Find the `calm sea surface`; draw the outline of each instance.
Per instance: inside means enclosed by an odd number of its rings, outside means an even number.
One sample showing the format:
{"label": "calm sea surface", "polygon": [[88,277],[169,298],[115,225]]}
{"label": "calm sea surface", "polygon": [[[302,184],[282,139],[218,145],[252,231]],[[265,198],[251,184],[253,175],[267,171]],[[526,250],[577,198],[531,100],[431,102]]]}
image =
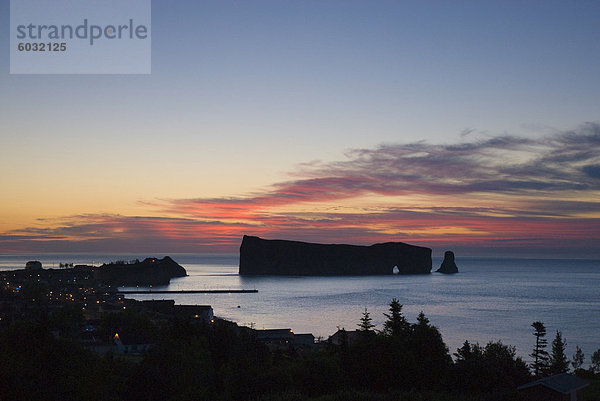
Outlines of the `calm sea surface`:
{"label": "calm sea surface", "polygon": [[[174,299],[179,304],[212,304],[215,315],[258,328],[292,328],[296,334],[308,332],[325,338],[341,327],[351,330],[355,329],[365,307],[380,329],[391,298],[398,298],[409,321],[414,322],[420,310],[440,329],[452,353],[466,340],[483,344],[495,339],[516,346],[518,354],[528,360],[534,341],[530,324],[536,320],[545,322],[550,343],[558,329],[567,341],[568,357],[572,355],[577,344],[584,350],[587,365],[592,352],[600,348],[600,260],[456,258],[460,273],[455,275],[432,274],[408,276],[326,277],[242,277],[237,274],[238,255],[186,255],[170,255],[187,269],[189,276],[172,280],[170,285],[159,288],[171,290],[196,289],[257,289],[258,293],[230,294],[135,295],[136,299]],[[41,260],[45,268],[58,267],[59,262],[96,264],[121,259],[128,260],[144,257],[135,255],[0,255],[0,270],[23,268],[26,260]],[[434,259],[434,271],[442,261]]]}

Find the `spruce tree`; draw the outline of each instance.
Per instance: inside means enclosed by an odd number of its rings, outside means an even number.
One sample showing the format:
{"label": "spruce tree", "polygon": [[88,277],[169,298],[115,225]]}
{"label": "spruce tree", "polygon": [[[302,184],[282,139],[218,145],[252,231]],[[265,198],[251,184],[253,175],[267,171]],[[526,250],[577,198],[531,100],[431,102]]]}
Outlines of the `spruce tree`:
{"label": "spruce tree", "polygon": [[429,320],[425,315],[423,311],[421,311],[417,317],[417,322],[416,326],[419,327],[429,327]]}
{"label": "spruce tree", "polygon": [[466,339],[462,347],[458,348],[456,353],[452,354],[456,357],[456,362],[463,362],[476,359],[481,359],[483,352],[481,346],[477,343],[473,344],[473,345],[469,343]]}
{"label": "spruce tree", "polygon": [[440,382],[452,364],[452,359],[440,332],[435,326],[431,325],[429,320],[421,310],[417,318],[417,322],[411,325],[410,332],[408,336],[406,357],[415,362],[410,366],[411,373],[411,377],[414,387],[419,388],[432,388]]}
{"label": "spruce tree", "polygon": [[373,331],[371,330],[376,326],[372,323],[372,319],[366,307],[365,309],[358,325],[359,329],[359,331],[366,333]]}
{"label": "spruce tree", "polygon": [[583,352],[579,346],[576,346],[576,351],[572,358],[571,366],[572,365],[574,370],[580,369],[584,363],[584,359],[585,357]]}
{"label": "spruce tree", "polygon": [[387,336],[397,337],[406,335],[410,329],[410,325],[406,318],[402,315],[402,306],[396,298],[393,298],[390,304],[390,309],[389,307],[390,314],[383,313],[387,319],[384,323],[383,334]]}
{"label": "spruce tree", "polygon": [[548,366],[549,355],[545,349],[547,345],[547,340],[545,339],[546,333],[546,329],[543,323],[539,321],[536,321],[531,324],[534,329],[534,333],[533,333],[536,338],[536,343],[533,352],[529,355],[534,358],[534,363],[532,364],[532,368],[536,376],[540,376],[546,373]]}
{"label": "spruce tree", "polygon": [[566,373],[569,369],[569,362],[565,354],[566,342],[562,337],[562,333],[557,330],[556,335],[552,343],[552,351],[550,359],[549,369],[549,373],[552,374]]}
{"label": "spruce tree", "polygon": [[591,359],[591,363],[590,370],[595,373],[600,373],[600,349],[599,349],[593,353]]}

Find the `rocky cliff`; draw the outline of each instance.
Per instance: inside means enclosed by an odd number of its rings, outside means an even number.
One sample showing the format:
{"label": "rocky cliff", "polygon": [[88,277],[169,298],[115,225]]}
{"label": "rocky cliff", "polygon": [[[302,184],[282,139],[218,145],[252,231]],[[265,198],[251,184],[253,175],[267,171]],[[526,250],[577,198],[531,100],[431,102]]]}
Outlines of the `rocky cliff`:
{"label": "rocky cliff", "polygon": [[458,273],[458,269],[454,259],[455,257],[453,252],[451,251],[446,251],[444,255],[444,259],[440,267],[436,272],[438,272],[448,274]]}
{"label": "rocky cliff", "polygon": [[95,270],[94,275],[95,279],[109,284],[121,286],[148,285],[164,285],[169,284],[171,278],[178,277],[182,277],[187,275],[186,270],[168,255],[161,259],[155,258],[147,258],[140,262],[130,263],[120,262],[105,264]]}
{"label": "rocky cliff", "polygon": [[369,246],[362,246],[338,244],[321,244],[282,240],[267,240],[251,236],[244,236],[240,248],[240,255],[239,274],[244,275],[375,275],[392,274],[396,265],[400,274],[429,274],[432,268],[431,249],[398,242],[392,242],[376,244]]}

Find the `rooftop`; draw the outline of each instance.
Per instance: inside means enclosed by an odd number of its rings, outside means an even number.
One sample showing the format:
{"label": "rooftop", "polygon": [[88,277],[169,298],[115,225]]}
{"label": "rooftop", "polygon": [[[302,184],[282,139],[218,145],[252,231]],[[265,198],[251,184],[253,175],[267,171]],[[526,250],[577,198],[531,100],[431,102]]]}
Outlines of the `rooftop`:
{"label": "rooftop", "polygon": [[567,394],[581,389],[589,385],[587,381],[576,376],[566,373],[561,373],[553,376],[545,377],[518,387],[518,390],[526,389],[534,386],[541,385],[563,394]]}

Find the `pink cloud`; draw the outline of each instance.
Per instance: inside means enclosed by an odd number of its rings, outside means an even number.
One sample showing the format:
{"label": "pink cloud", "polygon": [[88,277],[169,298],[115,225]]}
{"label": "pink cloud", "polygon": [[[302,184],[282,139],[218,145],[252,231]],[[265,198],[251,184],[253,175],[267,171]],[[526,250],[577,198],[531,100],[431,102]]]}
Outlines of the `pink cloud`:
{"label": "pink cloud", "polygon": [[[589,242],[600,240],[599,222],[598,217],[600,182],[596,173],[600,160],[600,125],[589,123],[573,131],[535,139],[505,136],[451,145],[433,145],[422,142],[407,144],[383,145],[374,149],[359,149],[348,152],[345,161],[306,163],[289,174],[291,180],[274,184],[263,191],[237,197],[162,200],[143,204],[153,213],[161,212],[178,218],[110,215],[81,215],[39,224],[44,228],[25,228],[0,235],[0,251],[24,251],[33,247],[71,247],[75,249],[96,247],[95,251],[140,250],[164,249],[185,252],[236,252],[243,234],[310,241],[366,244],[387,241],[403,241],[428,246],[452,247],[464,249],[536,249],[540,252],[549,249],[598,254]],[[350,210],[347,205],[358,204],[365,196],[382,201],[367,210]],[[420,195],[426,204],[407,207],[406,196]],[[346,205],[344,209],[333,210],[342,204]],[[452,201],[451,205],[440,203]]]}

